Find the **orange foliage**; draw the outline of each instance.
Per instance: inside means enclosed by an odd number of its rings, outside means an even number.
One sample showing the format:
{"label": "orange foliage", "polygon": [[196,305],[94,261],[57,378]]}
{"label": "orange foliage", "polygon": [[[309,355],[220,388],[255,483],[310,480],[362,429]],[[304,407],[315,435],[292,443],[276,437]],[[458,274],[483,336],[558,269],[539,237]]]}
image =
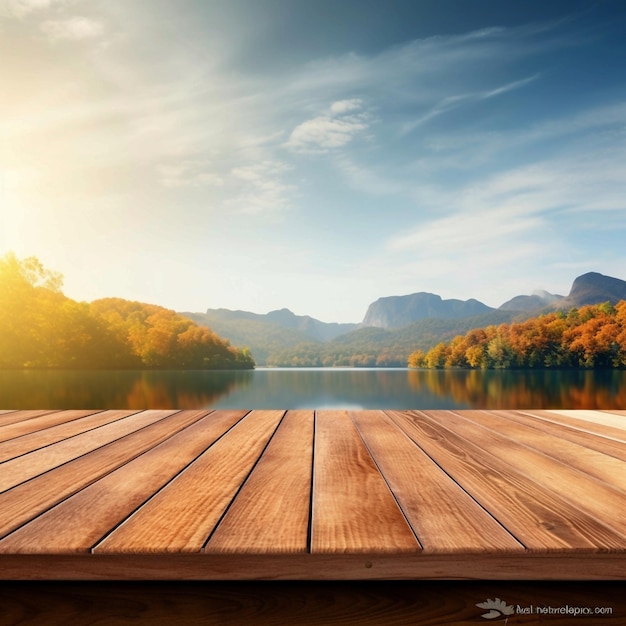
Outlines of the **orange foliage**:
{"label": "orange foliage", "polygon": [[550,313],[522,322],[471,330],[464,336],[457,336],[448,345],[439,344],[424,354],[420,350],[409,356],[409,366],[434,368],[447,367],[478,368],[545,368],[596,367],[609,368],[626,366],[626,301],[620,301],[614,307],[609,303],[585,306],[565,313],[560,311]]}

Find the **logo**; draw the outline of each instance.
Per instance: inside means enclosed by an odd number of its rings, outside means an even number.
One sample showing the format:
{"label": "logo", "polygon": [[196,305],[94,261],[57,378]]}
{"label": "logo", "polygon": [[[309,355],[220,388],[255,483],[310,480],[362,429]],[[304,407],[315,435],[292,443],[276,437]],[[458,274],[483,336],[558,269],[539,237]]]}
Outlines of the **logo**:
{"label": "logo", "polygon": [[489,611],[480,616],[489,620],[506,617],[511,616],[514,612],[514,607],[508,604],[499,598],[495,598],[494,600],[488,598],[486,601],[476,604],[476,606],[482,609],[488,609]]}

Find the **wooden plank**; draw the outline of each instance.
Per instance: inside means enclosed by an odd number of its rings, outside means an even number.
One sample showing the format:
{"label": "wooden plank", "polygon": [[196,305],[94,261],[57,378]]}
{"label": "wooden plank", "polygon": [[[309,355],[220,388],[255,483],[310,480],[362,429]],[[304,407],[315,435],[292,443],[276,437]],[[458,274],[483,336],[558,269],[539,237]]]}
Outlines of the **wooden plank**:
{"label": "wooden plank", "polygon": [[258,463],[206,545],[205,551],[209,553],[261,553],[306,552],[308,548],[308,534],[312,473],[313,435],[313,411],[288,411]]}
{"label": "wooden plank", "polygon": [[475,551],[524,551],[524,547],[454,481],[381,411],[359,411],[350,413],[366,445],[426,552]]}
{"label": "wooden plank", "polygon": [[[571,410],[560,409],[556,410],[548,410],[548,413],[552,413],[575,418],[580,420],[584,420],[622,430],[626,430],[626,419],[622,416],[602,411],[586,410]],[[625,432],[622,436],[626,436]]]}
{"label": "wooden plank", "polygon": [[[626,555],[622,553],[551,552],[501,553],[448,553],[444,554],[402,552],[377,554],[280,554],[274,555],[185,553],[101,554],[96,556],[84,553],[61,554],[0,555],[0,563],[3,579],[46,580],[270,580],[446,580],[450,579],[471,580],[597,580],[601,581],[614,580],[626,581]],[[475,601],[483,601],[487,596],[476,596]]]}
{"label": "wooden plank", "polygon": [[0,553],[53,553],[88,552],[94,544],[147,500],[200,455],[240,419],[245,411],[226,411],[215,413],[185,428],[173,436],[90,485],[10,534],[0,541]]}
{"label": "wooden plank", "polygon": [[[610,456],[589,448],[585,445],[581,445],[559,438],[558,426],[554,425],[555,430],[551,428],[552,424],[537,422],[533,425],[521,424],[509,418],[508,413],[493,411],[476,411],[466,410],[459,414],[464,418],[495,433],[500,433],[513,440],[554,459],[558,462],[596,479],[626,494],[626,463]],[[626,455],[626,446],[622,446],[622,450]]]}
{"label": "wooden plank", "polygon": [[97,448],[107,444],[128,434],[136,431],[177,412],[173,410],[147,410],[125,419],[57,443],[47,447],[5,462],[0,465],[0,493],[23,482],[92,451]]}
{"label": "wooden plank", "polygon": [[4,441],[30,433],[39,431],[59,424],[78,419],[99,412],[95,410],[66,410],[50,413],[48,412],[38,417],[21,421],[4,426],[0,431],[0,441]]}
{"label": "wooden plank", "polygon": [[626,443],[626,436],[622,429],[610,427],[590,420],[580,419],[576,418],[574,412],[569,416],[557,411],[547,410],[534,410],[524,410],[519,412],[534,418],[546,420],[571,427],[589,435],[603,437],[622,443]]}
{"label": "wooden plank", "polygon": [[[626,539],[626,495],[621,491],[576,469],[560,461],[514,441],[505,433],[497,433],[474,423],[467,417],[454,411],[446,411],[446,424],[453,428],[456,434],[479,444],[482,450],[495,456],[506,459],[507,466],[531,478],[543,493],[551,493],[572,503],[577,509],[585,511]],[[622,473],[626,466],[621,464]],[[468,417],[474,412],[467,412]]]}
{"label": "wooden plank", "polygon": [[0,463],[21,455],[58,442],[76,435],[135,414],[137,410],[108,410],[39,431],[31,433],[0,443]]}
{"label": "wooden plank", "polygon": [[[174,414],[131,434],[126,435],[90,453],[73,460],[0,494],[0,538],[24,524],[98,479],[128,462],[204,417],[210,412],[206,410],[193,411],[185,410]],[[245,411],[227,413],[242,417]],[[209,415],[206,420],[216,419]]]}
{"label": "wooden plank", "polygon": [[346,411],[320,411],[316,413],[311,553],[385,552],[420,551],[420,546],[398,505],[359,436]]}
{"label": "wooden plank", "polygon": [[624,547],[625,540],[623,536],[568,500],[550,490],[545,490],[542,484],[525,472],[520,472],[509,465],[509,461],[516,453],[515,447],[504,448],[496,455],[483,450],[483,440],[471,441],[457,433],[449,420],[451,416],[449,411],[384,411],[439,465],[460,485],[530,550],[549,551],[569,549],[586,550],[618,550]]}
{"label": "wooden plank", "polygon": [[[93,549],[93,553],[138,552],[196,552],[202,549],[206,541],[263,451],[265,446],[277,427],[285,411],[258,411],[250,413],[224,436],[191,464],[173,480]],[[127,488],[124,480],[133,480],[134,473],[123,479],[117,490]]]}
{"label": "wooden plank", "polygon": [[568,441],[578,445],[613,457],[622,461],[626,461],[626,446],[622,443],[605,437],[593,436],[578,429],[539,417],[531,417],[528,413],[512,410],[505,410],[501,411],[489,411],[490,414],[502,415],[511,422],[515,422],[545,432],[547,442],[551,442],[555,439]]}
{"label": "wooden plank", "polygon": [[46,409],[44,410],[32,410],[6,411],[4,414],[0,415],[0,427],[3,427],[12,424],[55,412],[55,411]]}

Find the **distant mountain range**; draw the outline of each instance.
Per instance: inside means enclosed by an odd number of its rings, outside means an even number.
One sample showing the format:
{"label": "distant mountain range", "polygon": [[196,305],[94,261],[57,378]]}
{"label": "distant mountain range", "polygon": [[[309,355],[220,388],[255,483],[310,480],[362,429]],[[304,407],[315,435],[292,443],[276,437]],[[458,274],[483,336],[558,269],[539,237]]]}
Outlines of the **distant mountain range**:
{"label": "distant mountain range", "polygon": [[358,328],[358,324],[325,323],[308,316],[299,316],[285,308],[264,314],[260,314],[238,310],[221,309],[209,309],[204,313],[182,313],[197,323],[209,327],[221,337],[227,338],[233,346],[250,347],[257,364],[264,364],[270,354],[304,343],[321,343],[332,340],[339,336],[344,335]]}
{"label": "distant mountain range", "polygon": [[[197,323],[208,326],[221,337],[226,337],[234,346],[250,348],[257,364],[353,364],[354,358],[360,357],[359,364],[374,364],[382,353],[386,356],[385,365],[404,365],[409,353],[417,348],[428,349],[440,341],[446,341],[473,328],[525,319],[549,310],[564,309],[608,301],[613,303],[626,298],[626,281],[590,272],[575,278],[568,296],[552,294],[546,291],[537,291],[530,295],[517,295],[496,309],[474,299],[464,301],[455,299],[443,300],[439,295],[423,292],[400,296],[383,297],[370,304],[360,324],[325,323],[308,316],[299,316],[284,308],[264,314],[224,309],[209,309],[204,313],[182,313]],[[299,358],[306,353],[307,359]]]}

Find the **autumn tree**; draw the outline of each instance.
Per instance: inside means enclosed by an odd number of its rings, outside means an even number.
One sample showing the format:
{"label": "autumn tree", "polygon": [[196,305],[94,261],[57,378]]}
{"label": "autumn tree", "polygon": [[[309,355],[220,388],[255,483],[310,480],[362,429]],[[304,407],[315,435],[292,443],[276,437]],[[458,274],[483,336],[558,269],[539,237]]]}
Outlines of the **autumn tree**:
{"label": "autumn tree", "polygon": [[193,321],[161,307],[115,299],[106,299],[90,304],[73,301],[62,293],[62,276],[47,269],[33,256],[20,261],[12,252],[0,258],[0,368],[112,368],[123,367],[222,368],[250,368],[255,364],[250,353],[238,350],[206,328],[197,326]]}
{"label": "autumn tree", "polygon": [[[607,303],[586,306],[566,312],[556,311],[522,322],[471,330],[464,335],[455,337],[449,344],[439,343],[423,355],[419,354],[419,366],[435,368],[445,367],[490,368],[513,368],[626,367],[626,301],[621,301],[614,305]],[[411,355],[408,366],[417,367],[418,359]]]}

